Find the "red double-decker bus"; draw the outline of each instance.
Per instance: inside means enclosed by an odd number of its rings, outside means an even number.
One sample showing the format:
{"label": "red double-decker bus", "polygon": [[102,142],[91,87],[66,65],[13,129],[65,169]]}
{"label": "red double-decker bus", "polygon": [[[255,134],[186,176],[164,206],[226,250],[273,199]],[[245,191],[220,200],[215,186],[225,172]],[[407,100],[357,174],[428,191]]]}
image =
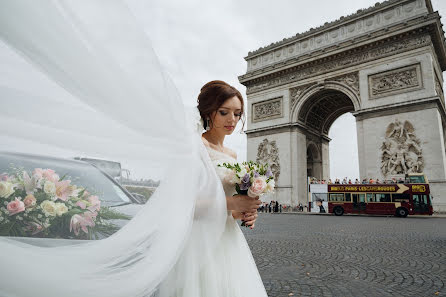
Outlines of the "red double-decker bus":
{"label": "red double-decker bus", "polygon": [[[328,212],[340,216],[345,213],[364,214],[391,215],[402,217],[409,215],[433,215],[429,185],[426,179],[423,175],[418,174],[416,175],[407,175],[404,183],[372,184],[333,184],[327,185],[326,204],[328,207]],[[313,197],[321,197],[324,193],[313,193]],[[321,202],[320,198],[316,201]]]}

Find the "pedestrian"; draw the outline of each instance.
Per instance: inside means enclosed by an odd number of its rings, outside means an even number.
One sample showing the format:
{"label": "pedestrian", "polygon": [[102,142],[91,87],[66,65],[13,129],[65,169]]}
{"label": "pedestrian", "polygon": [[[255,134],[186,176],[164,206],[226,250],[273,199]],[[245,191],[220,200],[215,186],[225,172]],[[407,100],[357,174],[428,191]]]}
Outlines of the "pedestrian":
{"label": "pedestrian", "polygon": [[282,213],[282,204],[279,205],[280,213]]}
{"label": "pedestrian", "polygon": [[278,213],[279,211],[279,205],[277,201],[275,201],[274,210],[275,213]]}

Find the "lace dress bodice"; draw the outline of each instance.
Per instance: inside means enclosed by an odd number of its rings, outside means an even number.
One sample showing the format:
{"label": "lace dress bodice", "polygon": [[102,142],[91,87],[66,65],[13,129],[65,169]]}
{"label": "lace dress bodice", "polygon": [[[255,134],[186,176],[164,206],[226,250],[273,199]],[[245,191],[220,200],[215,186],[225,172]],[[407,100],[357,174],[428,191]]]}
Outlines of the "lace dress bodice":
{"label": "lace dress bodice", "polygon": [[231,196],[236,193],[235,187],[234,183],[228,181],[225,177],[227,170],[226,168],[216,166],[219,164],[228,163],[236,163],[237,161],[236,159],[230,156],[229,155],[206,146],[207,150],[216,170],[217,174],[222,182],[222,183],[226,196]]}

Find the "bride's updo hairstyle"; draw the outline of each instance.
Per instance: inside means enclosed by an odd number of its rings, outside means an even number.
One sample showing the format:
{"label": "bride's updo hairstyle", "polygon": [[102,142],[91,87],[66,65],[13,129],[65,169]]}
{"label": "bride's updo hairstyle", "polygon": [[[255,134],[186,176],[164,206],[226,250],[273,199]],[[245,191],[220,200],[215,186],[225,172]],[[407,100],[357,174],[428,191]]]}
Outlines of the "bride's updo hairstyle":
{"label": "bride's updo hairstyle", "polygon": [[197,100],[198,104],[197,108],[203,121],[203,128],[206,129],[207,127],[207,123],[206,119],[210,119],[209,120],[212,125],[212,120],[211,114],[219,109],[223,105],[225,101],[236,96],[240,100],[241,104],[241,112],[242,128],[241,132],[243,131],[244,123],[244,101],[242,96],[240,92],[234,87],[230,85],[223,81],[218,80],[214,80],[205,84],[201,89],[200,93]]}

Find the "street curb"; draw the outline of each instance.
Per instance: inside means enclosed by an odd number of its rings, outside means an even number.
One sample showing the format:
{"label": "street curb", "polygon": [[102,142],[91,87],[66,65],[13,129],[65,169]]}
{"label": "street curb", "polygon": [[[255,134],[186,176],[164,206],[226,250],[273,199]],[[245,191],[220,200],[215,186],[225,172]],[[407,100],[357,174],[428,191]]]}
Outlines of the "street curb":
{"label": "street curb", "polygon": [[[292,215],[309,215],[330,216],[334,216],[334,214],[330,213],[322,213],[302,212],[292,212],[272,213],[264,213],[260,212],[260,214],[270,214],[279,215],[283,214]],[[435,214],[431,216],[425,215],[410,215],[406,218],[429,218],[442,219],[446,219],[446,214]],[[393,215],[381,215],[361,214],[343,214],[343,216],[355,216],[376,217],[396,217]]]}

